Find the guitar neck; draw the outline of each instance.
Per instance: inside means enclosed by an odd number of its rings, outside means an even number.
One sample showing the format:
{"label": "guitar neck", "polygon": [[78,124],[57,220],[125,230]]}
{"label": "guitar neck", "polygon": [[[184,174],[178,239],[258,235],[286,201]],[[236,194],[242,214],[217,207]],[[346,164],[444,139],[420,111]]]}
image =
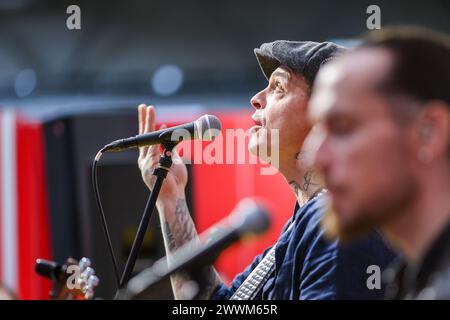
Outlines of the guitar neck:
{"label": "guitar neck", "polygon": [[256,296],[260,289],[261,289],[275,269],[275,244],[269,251],[261,261],[249,275],[229,300],[253,300]]}

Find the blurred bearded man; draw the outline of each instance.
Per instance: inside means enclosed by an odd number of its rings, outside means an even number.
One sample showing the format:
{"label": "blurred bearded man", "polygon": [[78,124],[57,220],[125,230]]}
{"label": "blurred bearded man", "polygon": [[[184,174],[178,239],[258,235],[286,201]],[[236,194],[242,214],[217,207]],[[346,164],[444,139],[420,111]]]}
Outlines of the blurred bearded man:
{"label": "blurred bearded man", "polygon": [[[367,267],[374,265],[384,268],[392,257],[392,252],[386,248],[379,236],[375,234],[351,248],[341,249],[337,241],[330,242],[325,239],[320,223],[324,206],[323,189],[320,183],[314,179],[314,173],[302,164],[300,151],[310,127],[306,114],[312,84],[319,68],[344,49],[330,42],[319,43],[315,42],[274,41],[254,50],[262,70],[268,81],[267,85],[251,99],[255,124],[250,131],[251,135],[248,148],[253,153],[261,157],[259,150],[268,146],[269,155],[279,151],[277,168],[289,184],[298,201],[291,219],[287,222],[277,242],[254,259],[253,263],[234,279],[230,287],[225,285],[213,267],[209,267],[207,276],[202,279],[202,285],[196,297],[202,299],[231,299],[235,300],[260,299],[376,299],[382,297],[382,287],[374,288],[367,286]],[[186,168],[179,157],[174,153],[176,161],[170,170],[162,188],[157,204],[169,262],[174,251],[189,241],[196,241],[198,236],[186,204],[184,191],[187,180]],[[159,146],[140,148],[139,166],[144,180],[148,187],[152,187],[152,170],[159,160]],[[139,110],[140,134],[155,130],[155,112],[152,106],[140,105]],[[191,298],[184,295],[183,287],[191,282],[193,276],[179,273],[171,278],[175,298]],[[279,134],[279,145],[274,146],[269,143],[273,129]]]}
{"label": "blurred bearded man", "polygon": [[321,141],[315,153],[315,165],[323,172],[331,198],[332,212],[323,223],[333,227],[340,237],[349,239],[375,228],[381,228],[395,246],[403,253],[403,257],[386,275],[386,280],[391,283],[387,291],[387,299],[425,299],[450,298],[450,37],[427,30],[414,28],[393,28],[373,33],[361,46],[325,67],[320,73],[316,82],[309,110],[311,119],[317,124],[310,135]]}

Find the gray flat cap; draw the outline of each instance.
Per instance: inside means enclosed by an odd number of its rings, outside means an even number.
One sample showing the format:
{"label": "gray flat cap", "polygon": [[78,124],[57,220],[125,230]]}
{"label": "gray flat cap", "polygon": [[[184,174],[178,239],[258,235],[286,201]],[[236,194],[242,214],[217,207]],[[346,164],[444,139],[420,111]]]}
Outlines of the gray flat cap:
{"label": "gray flat cap", "polygon": [[254,51],[260,66],[266,78],[269,79],[273,71],[280,66],[284,65],[301,74],[312,84],[321,66],[341,53],[346,49],[331,42],[329,42],[295,41],[278,40],[273,42],[261,44],[260,48],[255,48]]}

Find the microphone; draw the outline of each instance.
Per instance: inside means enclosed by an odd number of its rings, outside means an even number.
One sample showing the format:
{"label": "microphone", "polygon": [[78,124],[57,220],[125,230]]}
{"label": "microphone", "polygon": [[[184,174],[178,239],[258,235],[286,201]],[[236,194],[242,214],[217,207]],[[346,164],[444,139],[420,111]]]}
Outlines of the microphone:
{"label": "microphone", "polygon": [[212,141],[221,133],[221,123],[219,119],[212,115],[203,115],[203,116],[194,121],[184,124],[152,132],[114,141],[105,146],[102,150],[104,152],[112,152],[121,151],[126,149],[140,147],[150,145],[168,143],[178,143],[184,140],[188,140],[197,139],[205,141]]}
{"label": "microphone", "polygon": [[244,237],[248,236],[261,234],[269,228],[270,224],[270,215],[264,207],[253,200],[248,198],[241,200],[229,216],[210,229],[212,231],[205,231],[210,235],[208,240],[203,243],[199,243],[197,239],[186,244],[177,250],[170,259],[171,260],[170,267],[167,263],[166,256],[159,260],[151,267],[146,269],[130,280],[127,287],[127,294],[134,298],[144,295],[149,288],[173,274],[186,269],[195,271],[201,270],[202,267],[213,263],[222,251],[236,241]]}

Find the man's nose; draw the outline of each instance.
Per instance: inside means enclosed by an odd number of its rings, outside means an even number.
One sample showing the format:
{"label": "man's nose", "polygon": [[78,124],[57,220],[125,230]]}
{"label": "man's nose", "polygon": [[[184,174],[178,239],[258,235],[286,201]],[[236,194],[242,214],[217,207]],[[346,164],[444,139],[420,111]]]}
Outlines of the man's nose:
{"label": "man's nose", "polygon": [[260,109],[264,109],[266,104],[265,96],[264,93],[264,89],[253,96],[250,101],[252,106],[256,109],[258,110]]}

